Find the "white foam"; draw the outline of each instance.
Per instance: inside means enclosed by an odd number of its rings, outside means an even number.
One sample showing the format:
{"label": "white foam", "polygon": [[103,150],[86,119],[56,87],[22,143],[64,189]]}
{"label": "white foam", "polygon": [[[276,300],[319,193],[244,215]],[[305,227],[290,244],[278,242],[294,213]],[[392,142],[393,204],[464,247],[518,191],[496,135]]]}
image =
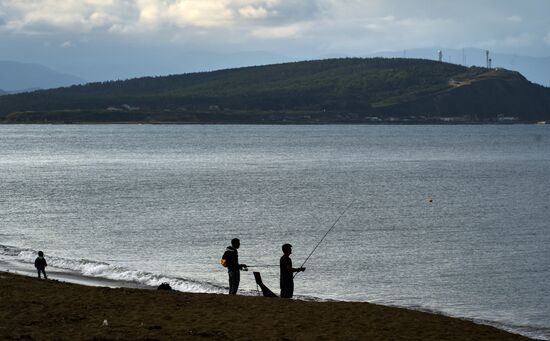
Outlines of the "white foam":
{"label": "white foam", "polygon": [[[174,290],[185,292],[206,293],[222,293],[226,291],[226,288],[209,283],[197,281],[130,269],[123,267],[107,263],[84,259],[72,259],[48,255],[47,258],[49,268],[66,270],[81,276],[98,278],[124,282],[129,282],[151,287],[156,287],[162,283],[168,282]],[[21,249],[10,246],[0,245],[0,256],[6,260],[32,264],[36,257],[37,251],[29,249]]]}
{"label": "white foam", "polygon": [[[156,287],[162,283],[167,282],[175,290],[183,292],[204,293],[226,293],[228,289],[209,283],[134,270],[102,262],[83,259],[71,259],[47,255],[49,268],[61,269],[80,276],[104,279],[121,282],[120,286],[124,286],[122,282],[128,282],[150,287]],[[466,319],[476,323],[490,325],[507,331],[542,340],[549,340],[550,330],[543,327],[509,325],[480,319]],[[29,249],[22,249],[12,246],[0,245],[0,260],[14,262],[24,263],[26,268],[29,263],[33,264],[36,257],[37,251]],[[368,302],[435,313],[464,319],[460,315],[420,306],[406,306],[380,298],[371,298]],[[306,300],[326,301],[341,300],[335,297],[323,297],[301,296],[297,299]],[[240,294],[249,295],[255,295],[255,291],[240,291]]]}

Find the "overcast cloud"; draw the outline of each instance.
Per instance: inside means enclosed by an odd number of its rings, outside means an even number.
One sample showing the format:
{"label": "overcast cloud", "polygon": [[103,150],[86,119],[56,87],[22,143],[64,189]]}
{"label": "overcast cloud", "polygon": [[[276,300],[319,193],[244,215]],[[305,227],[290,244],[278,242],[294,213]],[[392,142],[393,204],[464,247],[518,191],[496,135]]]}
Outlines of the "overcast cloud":
{"label": "overcast cloud", "polygon": [[502,52],[538,56],[550,56],[550,0],[525,0],[521,1],[489,0],[436,1],[426,0],[153,0],[0,0],[0,59],[40,62],[47,65],[59,65],[93,67],[93,60],[108,62],[110,56],[114,61],[133,58],[137,55],[171,55],[176,56],[193,51],[232,53],[247,51],[263,51],[295,58],[314,58],[329,54],[361,55],[384,50],[401,50],[422,47],[447,47],[452,48],[477,47]]}

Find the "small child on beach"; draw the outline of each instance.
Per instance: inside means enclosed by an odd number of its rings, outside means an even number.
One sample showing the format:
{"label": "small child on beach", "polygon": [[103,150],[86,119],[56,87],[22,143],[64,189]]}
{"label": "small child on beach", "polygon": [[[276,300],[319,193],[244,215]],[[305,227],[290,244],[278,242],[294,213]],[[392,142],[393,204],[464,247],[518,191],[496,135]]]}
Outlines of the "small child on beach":
{"label": "small child on beach", "polygon": [[47,263],[44,257],[44,253],[41,251],[38,252],[38,256],[35,260],[35,262],[34,264],[37,270],[39,280],[41,277],[41,272],[44,276],[44,279],[48,279],[45,270],[46,265],[47,267]]}

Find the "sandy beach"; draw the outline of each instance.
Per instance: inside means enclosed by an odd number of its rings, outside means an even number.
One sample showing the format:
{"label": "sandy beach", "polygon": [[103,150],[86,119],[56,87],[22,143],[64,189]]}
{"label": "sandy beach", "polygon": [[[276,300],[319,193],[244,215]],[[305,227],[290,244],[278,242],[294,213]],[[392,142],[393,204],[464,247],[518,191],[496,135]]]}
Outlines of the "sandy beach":
{"label": "sandy beach", "polygon": [[492,327],[439,315],[366,303],[340,302],[316,302],[259,297],[185,293],[142,289],[94,287],[49,280],[42,280],[0,271],[0,339],[5,340],[232,340],[497,340],[530,340],[528,338],[506,332]]}

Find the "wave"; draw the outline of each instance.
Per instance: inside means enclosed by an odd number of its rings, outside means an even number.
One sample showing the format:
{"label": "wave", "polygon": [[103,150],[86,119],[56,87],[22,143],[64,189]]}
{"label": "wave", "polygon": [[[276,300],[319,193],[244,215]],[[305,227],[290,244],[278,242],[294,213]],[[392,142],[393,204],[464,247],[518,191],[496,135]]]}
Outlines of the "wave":
{"label": "wave", "polygon": [[[212,293],[221,294],[227,292],[227,288],[222,286],[211,283],[135,270],[102,262],[84,259],[72,259],[48,255],[48,263],[50,268],[64,270],[85,278],[99,278],[119,282],[121,287],[126,283],[131,283],[143,286],[155,288],[162,283],[168,282],[174,290],[183,292],[202,293]],[[432,313],[468,320],[480,324],[489,325],[506,331],[523,335],[534,339],[545,340],[550,340],[550,329],[543,327],[538,327],[506,324],[487,320],[457,316],[451,313],[419,306],[404,305],[383,300],[372,300],[369,302],[374,303]],[[33,264],[38,250],[24,249],[0,244],[0,260],[23,263],[27,268],[29,264]],[[301,300],[316,301],[355,301],[353,300],[344,300],[332,297],[297,296],[296,298]],[[245,295],[257,295],[256,291],[239,290],[239,293]]]}
{"label": "wave", "polygon": [[[49,268],[64,270],[77,275],[85,277],[97,278],[121,282],[131,283],[149,287],[156,287],[162,283],[168,282],[174,290],[185,292],[204,293],[224,293],[227,289],[221,286],[211,283],[147,272],[130,269],[121,266],[113,265],[108,263],[84,259],[72,259],[48,255],[47,259]],[[33,264],[37,254],[37,250],[25,249],[4,245],[0,245],[0,256],[3,260],[28,264]]]}

